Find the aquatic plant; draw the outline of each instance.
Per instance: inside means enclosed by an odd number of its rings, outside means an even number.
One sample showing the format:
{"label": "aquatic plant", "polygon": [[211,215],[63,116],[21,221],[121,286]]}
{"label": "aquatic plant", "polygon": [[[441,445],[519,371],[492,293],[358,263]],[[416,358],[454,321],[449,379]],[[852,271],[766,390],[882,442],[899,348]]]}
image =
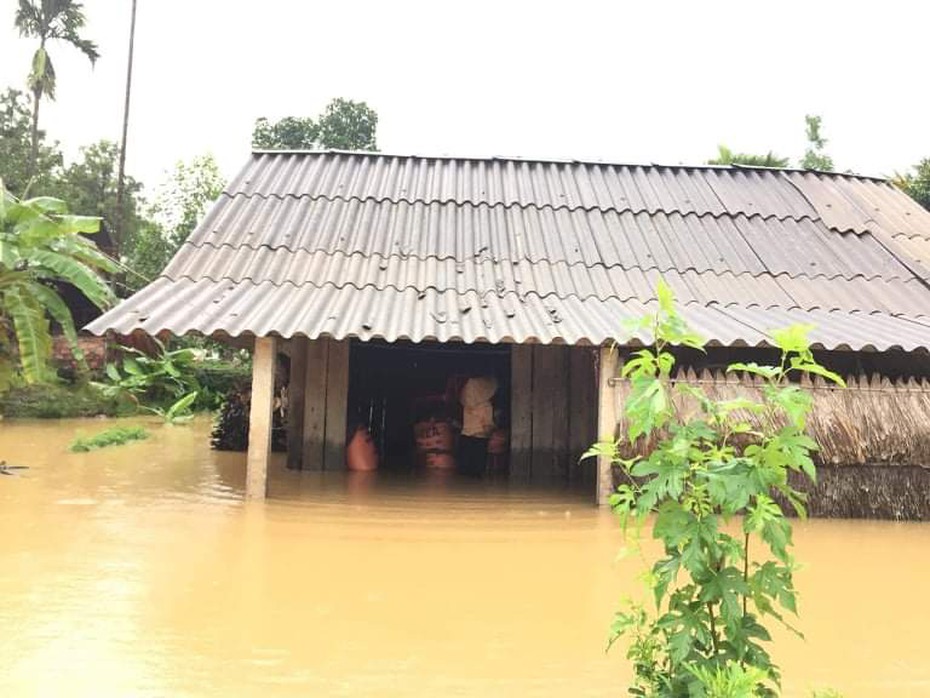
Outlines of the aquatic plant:
{"label": "aquatic plant", "polygon": [[727,370],[762,377],[761,399],[712,400],[697,386],[673,379],[676,345],[701,350],[704,344],[678,315],[670,288],[660,283],[657,315],[638,320],[631,330],[651,333],[655,346],[632,353],[620,373],[631,384],[624,408],[626,431],[622,438],[595,444],[585,456],[606,456],[624,479],[609,499],[625,533],[651,522],[652,537],[661,543],[663,553],[644,571],[653,606],[631,602],[613,618],[608,647],[623,636],[631,641],[626,655],[634,664],[633,696],[684,697],[776,696],[781,676],[765,645],[772,639],[764,621],[775,620],[797,633],[786,618],[796,614],[796,591],[793,584],[792,527],[779,502],[785,502],[800,516],[805,516],[805,495],[788,484],[788,472],[802,473],[812,480],[817,476],[812,456],[817,444],[804,433],[807,418],[813,398],[792,380],[801,374],[815,374],[842,385],[842,379],[815,362],[807,337],[810,327],[796,326],[770,334],[782,353],[779,365],[733,364]]}
{"label": "aquatic plant", "polygon": [[69,445],[69,450],[73,452],[86,452],[114,445],[120,445],[131,441],[148,439],[149,435],[147,430],[139,426],[124,427],[118,426],[103,431],[97,434],[87,437],[78,437]]}

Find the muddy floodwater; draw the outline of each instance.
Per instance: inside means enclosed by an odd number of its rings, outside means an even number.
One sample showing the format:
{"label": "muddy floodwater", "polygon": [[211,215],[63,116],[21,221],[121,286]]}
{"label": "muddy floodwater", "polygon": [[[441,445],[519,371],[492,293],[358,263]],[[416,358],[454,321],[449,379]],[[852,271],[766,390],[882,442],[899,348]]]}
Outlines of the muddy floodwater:
{"label": "muddy floodwater", "polygon": [[[243,504],[244,456],[209,451],[207,421],[171,428],[152,423],[150,440],[82,455],[66,452],[71,438],[103,429],[109,422],[87,421],[0,423],[0,460],[31,467],[20,476],[0,476],[0,696],[263,696],[522,696],[620,696],[628,673],[622,651],[603,653],[610,616],[623,595],[640,595],[636,559],[617,559],[622,540],[613,520],[579,495],[521,491],[451,480],[345,478],[274,470],[268,503]],[[848,698],[880,696],[930,696],[930,525],[816,520],[798,525],[796,536],[804,641],[779,632],[773,652],[785,673],[785,696],[807,696],[813,687],[834,686]]]}

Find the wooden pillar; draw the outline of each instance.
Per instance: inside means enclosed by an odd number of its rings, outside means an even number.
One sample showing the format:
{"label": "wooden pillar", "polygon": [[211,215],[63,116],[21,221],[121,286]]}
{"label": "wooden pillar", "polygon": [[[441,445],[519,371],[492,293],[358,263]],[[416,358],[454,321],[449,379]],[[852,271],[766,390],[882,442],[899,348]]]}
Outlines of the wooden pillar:
{"label": "wooden pillar", "polygon": [[511,382],[510,421],[511,425],[510,444],[510,478],[512,482],[525,483],[530,481],[532,464],[532,384],[533,366],[531,346],[514,344],[511,348]]}
{"label": "wooden pillar", "polygon": [[326,385],[328,354],[327,339],[317,339],[308,341],[305,374],[305,397],[302,457],[302,469],[319,471],[323,469],[324,458],[326,404]]}
{"label": "wooden pillar", "polygon": [[[618,420],[616,394],[616,389],[611,383],[618,376],[619,356],[618,350],[603,346],[600,350],[598,369],[598,441],[615,441]],[[597,474],[596,501],[599,506],[606,506],[610,495],[613,491],[613,485],[610,459],[601,455],[597,460]]]}
{"label": "wooden pillar", "polygon": [[567,347],[556,345],[535,345],[533,349],[532,411],[532,478],[534,483],[558,484],[565,481],[565,458],[568,446],[567,390],[568,371],[566,365]]}
{"label": "wooden pillar", "polygon": [[276,350],[276,339],[272,337],[257,337],[254,344],[249,425],[249,441],[247,459],[246,497],[250,499],[264,499],[267,492],[267,471],[271,450],[272,428],[272,417],[274,401]]}
{"label": "wooden pillar", "polygon": [[345,469],[345,453],[347,418],[347,404],[349,377],[349,341],[327,340],[328,350],[326,382],[325,429],[324,462],[322,467],[328,471],[340,471]]}
{"label": "wooden pillar", "polygon": [[570,482],[583,484],[585,488],[595,488],[597,467],[592,458],[580,463],[579,458],[590,448],[598,436],[597,409],[598,382],[596,370],[597,349],[578,346],[574,346],[569,349],[570,357],[569,401],[568,418],[569,424]]}
{"label": "wooden pillar", "polygon": [[290,340],[290,366],[288,392],[287,456],[287,468],[292,469],[298,469],[302,468],[306,369],[308,340],[303,337],[296,337]]}

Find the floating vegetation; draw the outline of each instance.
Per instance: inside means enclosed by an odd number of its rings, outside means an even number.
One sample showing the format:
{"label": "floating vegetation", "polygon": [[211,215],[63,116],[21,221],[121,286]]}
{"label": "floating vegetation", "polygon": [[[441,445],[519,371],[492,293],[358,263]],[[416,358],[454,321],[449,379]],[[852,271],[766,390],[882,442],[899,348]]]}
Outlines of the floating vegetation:
{"label": "floating vegetation", "polygon": [[149,434],[147,430],[139,426],[130,427],[114,427],[89,437],[77,437],[70,445],[69,450],[73,452],[86,452],[114,445],[119,445],[132,441],[148,439]]}

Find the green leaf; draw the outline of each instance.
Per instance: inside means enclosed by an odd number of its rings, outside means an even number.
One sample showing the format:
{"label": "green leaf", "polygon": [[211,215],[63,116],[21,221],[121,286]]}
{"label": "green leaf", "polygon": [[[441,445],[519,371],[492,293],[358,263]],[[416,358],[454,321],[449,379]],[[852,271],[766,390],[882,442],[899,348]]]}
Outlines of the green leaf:
{"label": "green leaf", "polygon": [[59,324],[72,352],[73,357],[81,368],[86,370],[87,366],[83,352],[78,343],[78,339],[70,309],[56,292],[51,288],[35,282],[29,285],[29,291],[34,297],[55,320]]}
{"label": "green leaf", "polygon": [[777,347],[786,353],[800,353],[808,350],[810,343],[808,336],[816,327],[810,324],[796,324],[784,329],[771,331],[771,335]]}
{"label": "green leaf", "polygon": [[792,360],[791,365],[793,370],[801,371],[806,373],[819,375],[836,384],[844,388],[847,386],[844,379],[838,374],[825,368],[819,364],[815,363]]}
{"label": "green leaf", "polygon": [[79,289],[93,304],[102,309],[108,307],[115,297],[112,291],[100,276],[84,263],[68,256],[46,249],[38,249],[30,251],[29,260],[51,272],[41,275],[45,278],[67,281]]}
{"label": "green leaf", "polygon": [[25,293],[21,287],[15,286],[7,289],[4,295],[4,309],[12,317],[24,378],[29,384],[43,381],[46,377],[47,360],[51,351],[51,338],[45,313],[32,296]]}
{"label": "green leaf", "polygon": [[166,420],[170,422],[175,422],[183,418],[197,398],[199,392],[195,391],[185,395],[170,406],[166,413]]}
{"label": "green leaf", "polygon": [[107,363],[105,370],[106,374],[111,381],[115,382],[119,382],[122,378],[116,366],[112,363]]}
{"label": "green leaf", "polygon": [[675,315],[675,299],[673,291],[663,278],[660,278],[656,287],[656,295],[661,312],[670,315]]}
{"label": "green leaf", "polygon": [[777,378],[781,372],[780,368],[772,366],[760,365],[754,362],[742,363],[744,362],[737,362],[729,365],[726,370],[727,373],[738,371],[762,376],[767,379]]}

